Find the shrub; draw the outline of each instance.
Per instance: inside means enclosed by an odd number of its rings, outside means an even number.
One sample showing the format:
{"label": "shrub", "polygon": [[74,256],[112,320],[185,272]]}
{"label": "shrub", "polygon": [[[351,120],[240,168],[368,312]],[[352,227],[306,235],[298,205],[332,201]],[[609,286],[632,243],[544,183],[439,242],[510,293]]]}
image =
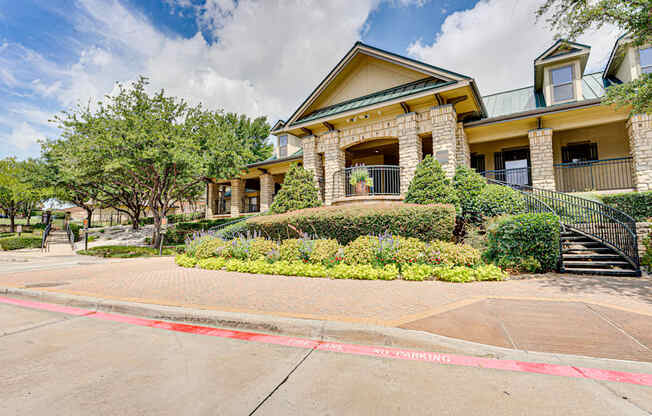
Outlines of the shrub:
{"label": "shrub", "polygon": [[376,268],[369,264],[359,264],[353,265],[343,264],[339,264],[329,270],[329,275],[336,279],[350,279],[373,280],[381,279],[384,280],[394,280],[398,275],[398,270],[395,265],[390,265],[385,268]]}
{"label": "shrub", "polygon": [[180,254],[175,257],[175,263],[181,267],[192,268],[197,264],[197,259],[186,254]]}
{"label": "shrub", "polygon": [[[487,233],[488,237],[488,247],[484,254],[485,258],[499,265],[513,264],[518,266],[525,259],[531,257],[540,263],[540,269],[535,272],[543,272],[556,269],[559,259],[559,249],[560,227],[558,216],[548,213],[540,213],[538,214],[524,214],[502,217],[492,222],[488,227]],[[531,260],[525,260],[530,264]]]}
{"label": "shrub", "polygon": [[82,228],[82,226],[78,224],[72,223],[70,223],[70,228],[74,238],[74,241],[80,241],[80,231]]}
{"label": "shrub", "polygon": [[347,245],[343,249],[344,262],[350,265],[357,264],[361,265],[370,264],[374,261],[377,250],[377,242],[376,238],[369,236],[361,236]]}
{"label": "shrub", "polygon": [[404,264],[415,263],[423,258],[426,251],[427,244],[415,238],[406,238],[398,237],[397,240],[395,255],[395,260],[397,263]]}
{"label": "shrub", "polygon": [[250,242],[249,249],[249,254],[248,258],[252,260],[260,259],[265,258],[271,251],[278,250],[278,246],[276,242],[262,238],[263,237],[259,237],[254,239]]}
{"label": "shrub", "polygon": [[302,259],[302,255],[301,251],[302,241],[299,239],[289,239],[281,242],[279,252],[281,260],[288,261],[298,261]]}
{"label": "shrub", "polygon": [[458,198],[460,202],[462,219],[470,221],[480,221],[482,211],[479,202],[479,196],[487,185],[485,178],[484,178],[472,169],[465,166],[459,166],[456,170],[453,180],[453,184]]}
{"label": "shrub", "polygon": [[457,266],[450,268],[446,267],[442,267],[434,268],[434,273],[438,280],[461,283],[470,282],[475,280],[474,273],[473,269],[466,267]]}
{"label": "shrub", "polygon": [[203,238],[194,251],[194,256],[198,259],[205,259],[211,257],[219,256],[219,252],[227,243],[216,237],[206,236],[208,237]]}
{"label": "shrub", "polygon": [[27,248],[41,248],[42,239],[39,237],[28,237],[24,236],[18,237],[14,237],[0,238],[0,247],[4,250],[13,250]]}
{"label": "shrub", "polygon": [[652,271],[652,231],[648,236],[643,239],[643,244],[645,248],[645,252],[641,258],[641,265],[647,267],[648,271]]}
{"label": "shrub", "polygon": [[439,162],[433,159],[432,155],[427,155],[418,165],[414,176],[409,186],[405,199],[405,203],[428,204],[434,204],[438,203],[451,204],[459,209],[459,200],[455,191],[450,181],[446,176]]}
{"label": "shrub", "polygon": [[185,249],[185,253],[191,256],[196,256],[196,252],[203,242],[207,240],[212,240],[216,238],[210,234],[200,233],[196,233],[186,239],[185,244],[186,248]]}
{"label": "shrub", "polygon": [[457,244],[449,242],[435,240],[428,245],[426,253],[428,262],[436,265],[440,264],[448,266],[472,266],[478,263],[481,257],[481,252],[467,244]]}
{"label": "shrub", "polygon": [[455,223],[455,209],[451,205],[381,204],[353,204],[344,206],[332,206],[295,211],[284,214],[254,217],[247,220],[249,230],[258,232],[270,239],[277,240],[301,237],[305,231],[323,238],[336,239],[342,246],[362,235],[377,235],[385,232],[406,237],[414,237],[426,241],[436,239],[451,240]]}
{"label": "shrub", "polygon": [[606,204],[622,211],[633,217],[636,221],[641,222],[645,221],[649,218],[652,218],[652,191],[647,191],[645,192],[633,192],[617,194],[605,195],[601,196],[602,201]]}
{"label": "shrub", "polygon": [[296,164],[292,164],[289,169],[286,175],[281,189],[275,197],[270,209],[271,212],[277,214],[306,208],[317,207],[321,205],[320,198],[315,183],[313,173],[301,167]]}
{"label": "shrub", "polygon": [[434,273],[434,267],[426,264],[410,264],[402,267],[401,275],[404,280],[418,281],[422,281],[428,279],[432,277]]}
{"label": "shrub", "polygon": [[223,258],[219,257],[208,258],[202,259],[197,261],[197,267],[208,270],[220,270],[224,268],[227,260]]}
{"label": "shrub", "polygon": [[496,266],[491,264],[481,265],[475,268],[473,273],[475,280],[480,281],[496,281],[505,280],[508,276],[508,274]]}
{"label": "shrub", "polygon": [[525,201],[522,195],[517,191],[507,186],[488,184],[482,191],[478,197],[477,201],[478,207],[484,217],[493,217],[506,214],[517,214],[525,212],[526,208]]}
{"label": "shrub", "polygon": [[[76,254],[113,258],[124,258],[147,257],[159,256],[159,252],[158,248],[139,246],[98,246],[87,249],[89,250],[78,250]],[[161,254],[166,256],[175,254],[174,250],[166,247],[162,249]]]}
{"label": "shrub", "polygon": [[335,258],[338,254],[341,248],[337,240],[333,239],[320,239],[315,241],[312,251],[310,255],[310,261],[314,263],[324,263],[330,261]]}
{"label": "shrub", "polygon": [[241,260],[245,260],[250,258],[250,247],[253,240],[241,235],[234,239],[227,242],[224,247],[221,251],[220,256],[227,258],[233,258]]}
{"label": "shrub", "polygon": [[248,226],[244,220],[233,224],[229,225],[215,232],[216,236],[225,240],[231,240],[239,236],[239,235],[243,235],[247,234]]}

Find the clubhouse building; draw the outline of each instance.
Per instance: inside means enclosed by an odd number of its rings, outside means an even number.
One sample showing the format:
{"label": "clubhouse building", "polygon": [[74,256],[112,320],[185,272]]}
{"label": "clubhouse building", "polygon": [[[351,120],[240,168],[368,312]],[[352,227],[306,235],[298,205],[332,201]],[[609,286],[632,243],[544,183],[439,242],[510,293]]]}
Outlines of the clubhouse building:
{"label": "clubhouse building", "polygon": [[[267,160],[252,164],[237,178],[215,178],[207,184],[206,216],[232,215],[267,210],[282,185],[285,174],[292,163],[299,163],[314,173],[316,184],[326,206],[367,201],[401,201],[420,161],[428,153],[441,163],[447,175],[452,176],[457,165],[466,165],[493,179],[563,192],[652,190],[652,115],[630,115],[629,108],[617,109],[600,104],[607,87],[628,82],[652,71],[652,46],[635,47],[626,35],[616,42],[604,72],[584,73],[591,46],[562,40],[556,42],[533,60],[533,86],[481,96],[475,80],[471,77],[401,56],[358,42],[350,50],[286,121],[277,121],[271,132],[277,139],[274,155]],[[363,167],[373,186],[361,187],[352,185],[351,174]]]}

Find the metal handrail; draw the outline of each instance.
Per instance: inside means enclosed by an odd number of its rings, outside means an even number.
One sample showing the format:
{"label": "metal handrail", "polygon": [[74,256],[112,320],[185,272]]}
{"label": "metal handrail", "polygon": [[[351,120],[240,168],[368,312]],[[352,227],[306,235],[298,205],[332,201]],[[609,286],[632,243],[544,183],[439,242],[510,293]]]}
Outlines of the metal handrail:
{"label": "metal handrail", "polygon": [[631,171],[633,157],[616,158],[562,163],[553,165],[555,176],[556,188],[564,192],[582,192],[598,190],[619,189],[629,189],[634,187]]}
{"label": "metal handrail", "polygon": [[372,186],[365,187],[364,195],[400,195],[401,191],[401,171],[404,167],[397,165],[358,165],[339,170],[333,173],[332,188],[333,195],[338,195],[337,189],[341,189],[347,197],[356,196],[356,187],[350,184],[350,174],[356,170],[361,169],[366,170],[372,181]]}
{"label": "metal handrail", "polygon": [[73,251],[74,251],[75,248],[74,243],[74,235],[71,229],[70,224],[69,222],[66,222],[66,231],[69,243],[70,244]]}
{"label": "metal handrail", "polygon": [[555,167],[559,167],[572,166],[570,167],[587,165],[605,163],[603,162],[625,161],[634,160],[631,156],[627,157],[623,157],[603,159],[589,160],[585,161],[571,162],[558,163],[553,165]]}
{"label": "metal handrail", "polygon": [[52,226],[52,222],[49,222],[43,232],[42,239],[41,250],[43,251],[46,247],[47,238],[51,230]]}
{"label": "metal handrail", "polygon": [[636,270],[640,270],[640,263],[636,230],[636,222],[631,216],[615,208],[599,202],[560,192],[536,188],[526,185],[503,183],[502,184],[531,194],[540,200],[544,201],[559,217],[565,227],[590,237],[608,246],[623,256]]}

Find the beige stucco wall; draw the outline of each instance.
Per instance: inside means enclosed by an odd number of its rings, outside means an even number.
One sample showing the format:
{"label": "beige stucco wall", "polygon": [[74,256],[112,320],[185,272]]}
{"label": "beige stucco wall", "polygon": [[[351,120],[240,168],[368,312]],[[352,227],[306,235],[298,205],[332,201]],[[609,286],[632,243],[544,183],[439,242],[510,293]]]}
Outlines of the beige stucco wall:
{"label": "beige stucco wall", "polygon": [[494,152],[502,150],[516,149],[518,148],[529,147],[529,140],[526,132],[522,137],[510,139],[479,143],[470,145],[470,150],[472,154],[481,154],[485,155],[485,170],[495,170],[494,161]]}
{"label": "beige stucco wall", "polygon": [[636,50],[630,45],[626,45],[624,48],[624,57],[616,73],[616,77],[623,82],[629,82],[634,79],[638,76],[638,69],[636,56],[638,55]]}
{"label": "beige stucco wall", "polygon": [[625,122],[617,122],[578,129],[559,131],[554,131],[553,140],[554,163],[562,163],[561,148],[569,143],[586,142],[597,143],[599,159],[606,159],[624,157],[629,156],[629,147]]}

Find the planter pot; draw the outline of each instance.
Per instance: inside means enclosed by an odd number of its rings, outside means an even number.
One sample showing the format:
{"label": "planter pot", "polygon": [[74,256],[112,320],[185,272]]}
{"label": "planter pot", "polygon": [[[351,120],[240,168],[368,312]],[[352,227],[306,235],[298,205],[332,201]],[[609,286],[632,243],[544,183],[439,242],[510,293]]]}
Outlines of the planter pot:
{"label": "planter pot", "polygon": [[360,182],[358,183],[357,183],[355,188],[355,192],[357,196],[367,196],[369,193],[369,188],[364,182]]}

